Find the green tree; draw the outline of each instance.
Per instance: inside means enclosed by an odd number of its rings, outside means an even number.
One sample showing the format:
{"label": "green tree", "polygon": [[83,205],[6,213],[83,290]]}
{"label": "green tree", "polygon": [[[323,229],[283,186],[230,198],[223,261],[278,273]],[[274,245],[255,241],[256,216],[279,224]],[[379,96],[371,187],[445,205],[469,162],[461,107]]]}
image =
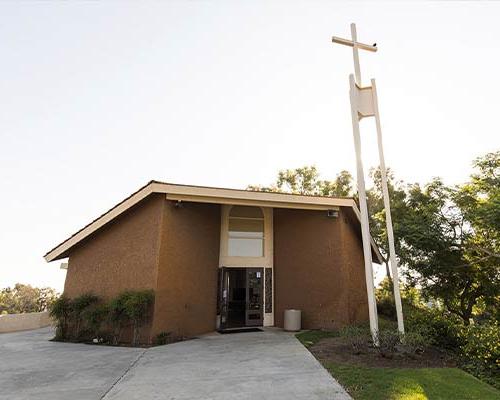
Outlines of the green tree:
{"label": "green tree", "polygon": [[300,168],[280,170],[275,183],[268,186],[254,185],[249,185],[248,190],[272,192],[290,193],[294,194],[324,196],[343,197],[352,196],[353,184],[353,180],[351,174],[347,171],[341,171],[333,181],[325,180],[321,180],[319,172],[315,166],[305,166]]}
{"label": "green tree", "polygon": [[498,309],[500,288],[499,250],[498,246],[499,230],[498,216],[500,212],[499,191],[500,151],[478,159],[474,163],[477,172],[471,176],[471,181],[463,185],[448,187],[438,178],[422,187],[418,184],[408,185],[406,203],[393,217],[395,221],[395,234],[397,241],[397,252],[402,262],[407,268],[406,278],[410,282],[421,287],[425,296],[441,300],[448,311],[460,317],[466,325],[481,305],[492,310]]}
{"label": "green tree", "polygon": [[455,197],[455,201],[462,211],[469,232],[464,253],[464,258],[475,275],[479,275],[478,283],[472,281],[470,291],[481,294],[482,310],[487,312],[500,321],[500,151],[488,154],[475,160],[474,165],[476,172],[471,177],[470,182],[459,187]]}
{"label": "green tree", "polygon": [[8,287],[1,290],[0,293],[0,314],[5,313],[11,314],[16,313],[42,312],[47,310],[52,302],[57,298],[57,293],[54,289],[47,287],[41,288],[33,287],[29,285],[17,283],[13,288]]}
{"label": "green tree", "polygon": [[[370,169],[370,177],[373,182],[373,186],[367,190],[367,199],[369,214],[370,233],[383,255],[386,272],[386,278],[391,279],[389,264],[389,250],[386,225],[386,217],[383,197],[382,182],[382,177],[380,168]],[[400,219],[399,217],[405,210],[407,206],[406,201],[407,196],[403,181],[396,181],[392,170],[388,168],[386,171],[388,191],[391,204],[390,204],[394,230],[397,231],[397,225]]]}

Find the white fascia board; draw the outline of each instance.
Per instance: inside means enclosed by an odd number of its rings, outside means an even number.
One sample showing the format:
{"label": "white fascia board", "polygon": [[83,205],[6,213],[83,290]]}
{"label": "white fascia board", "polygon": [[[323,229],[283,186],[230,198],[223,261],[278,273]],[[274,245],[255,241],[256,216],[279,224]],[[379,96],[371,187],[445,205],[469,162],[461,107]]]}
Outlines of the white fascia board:
{"label": "white fascia board", "polygon": [[188,186],[165,184],[161,191],[170,195],[174,195],[195,196],[207,198],[224,199],[228,200],[232,199],[237,200],[250,200],[255,201],[277,203],[275,204],[284,203],[302,205],[309,205],[330,206],[334,207],[345,206],[351,207],[354,203],[353,199],[347,198],[335,198],[316,196],[298,195],[282,193],[263,192],[255,191],[226,189]]}
{"label": "white fascia board", "polygon": [[[256,204],[261,203],[267,206],[304,209],[338,209],[338,207],[352,207],[359,221],[360,219],[359,211],[353,199],[347,198],[334,198],[276,193],[240,190],[191,186],[177,185],[153,181],[144,187],[124,201],[108,211],[72,236],[48,252],[44,257],[47,262],[51,262],[72,247],[153,193],[165,193],[167,199],[176,200],[186,200],[227,204],[233,203],[250,204]],[[383,259],[375,243],[372,238],[372,245],[381,263]]]}
{"label": "white fascia board", "polygon": [[148,196],[153,192],[153,187],[154,183],[151,183],[114,208],[110,210],[75,234],[47,253],[44,258],[47,262],[51,262],[70,248],[75,245],[100,228],[136,204]]}

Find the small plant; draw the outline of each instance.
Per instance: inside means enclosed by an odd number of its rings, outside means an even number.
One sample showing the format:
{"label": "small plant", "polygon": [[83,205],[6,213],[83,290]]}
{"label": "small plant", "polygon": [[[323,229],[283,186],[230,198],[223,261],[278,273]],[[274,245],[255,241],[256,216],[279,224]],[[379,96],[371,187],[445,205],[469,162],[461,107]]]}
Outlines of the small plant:
{"label": "small plant", "polygon": [[428,342],[426,338],[421,334],[417,332],[407,332],[404,334],[400,334],[401,348],[404,353],[411,354],[419,354],[423,353],[425,348],[428,346]]}
{"label": "small plant", "polygon": [[49,314],[56,322],[56,333],[55,340],[66,340],[68,337],[68,328],[71,312],[72,314],[72,305],[70,299],[62,295],[52,302],[49,308]]}
{"label": "small plant", "polygon": [[342,328],[340,332],[341,336],[346,338],[354,354],[360,354],[366,345],[367,341],[367,334],[366,329],[358,326],[347,326]]}
{"label": "small plant", "polygon": [[155,344],[158,345],[164,345],[170,342],[171,340],[171,332],[167,332],[163,331],[164,332],[160,332],[155,338]]}
{"label": "small plant", "polygon": [[401,338],[399,332],[392,330],[379,331],[378,336],[379,344],[377,348],[380,353],[383,357],[391,357],[397,350],[397,345],[401,342]]}

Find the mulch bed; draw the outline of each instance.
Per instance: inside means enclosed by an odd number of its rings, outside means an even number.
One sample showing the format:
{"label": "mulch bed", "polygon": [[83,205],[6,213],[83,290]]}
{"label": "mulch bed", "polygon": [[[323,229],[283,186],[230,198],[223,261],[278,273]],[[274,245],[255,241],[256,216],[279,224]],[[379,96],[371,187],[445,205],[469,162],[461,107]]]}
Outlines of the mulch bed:
{"label": "mulch bed", "polygon": [[347,338],[341,337],[334,337],[332,338],[324,338],[309,348],[312,354],[320,361],[355,365],[369,367],[404,368],[421,368],[444,367],[455,367],[456,363],[452,355],[440,349],[433,347],[427,347],[421,353],[415,354],[407,354],[398,352],[385,356],[381,355],[379,351],[371,346],[368,340],[366,346],[363,346],[359,354],[355,354]]}

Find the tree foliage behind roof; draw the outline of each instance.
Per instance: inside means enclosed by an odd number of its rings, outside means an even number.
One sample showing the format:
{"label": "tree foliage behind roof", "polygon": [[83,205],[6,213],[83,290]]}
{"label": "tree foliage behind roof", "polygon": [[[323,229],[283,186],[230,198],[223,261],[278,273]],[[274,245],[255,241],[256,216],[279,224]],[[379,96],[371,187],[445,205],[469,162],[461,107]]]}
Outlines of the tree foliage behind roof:
{"label": "tree foliage behind roof", "polygon": [[[500,316],[500,150],[477,158],[473,163],[474,171],[467,183],[448,187],[439,177],[423,184],[415,183],[409,184],[396,180],[392,171],[387,169],[389,191],[396,244],[396,250],[407,284],[420,287],[424,296],[441,301],[448,311],[460,317],[466,324],[473,315],[488,315],[498,320]],[[280,170],[274,184],[267,186],[249,186],[249,190],[255,190],[326,196],[357,196],[353,191],[353,177],[346,171],[342,171],[331,181],[321,179],[316,166],[305,166],[300,168]],[[387,259],[388,249],[380,170],[375,168],[370,173],[374,186],[367,190],[371,234]],[[388,276],[390,270],[386,264]]]}
{"label": "tree foliage behind roof", "polygon": [[280,170],[275,183],[267,186],[257,185],[250,185],[246,188],[249,190],[271,192],[324,196],[339,197],[345,197],[352,196],[353,192],[353,180],[351,174],[347,171],[341,171],[333,181],[325,180],[321,180],[319,172],[315,166],[305,166],[300,168]]}

